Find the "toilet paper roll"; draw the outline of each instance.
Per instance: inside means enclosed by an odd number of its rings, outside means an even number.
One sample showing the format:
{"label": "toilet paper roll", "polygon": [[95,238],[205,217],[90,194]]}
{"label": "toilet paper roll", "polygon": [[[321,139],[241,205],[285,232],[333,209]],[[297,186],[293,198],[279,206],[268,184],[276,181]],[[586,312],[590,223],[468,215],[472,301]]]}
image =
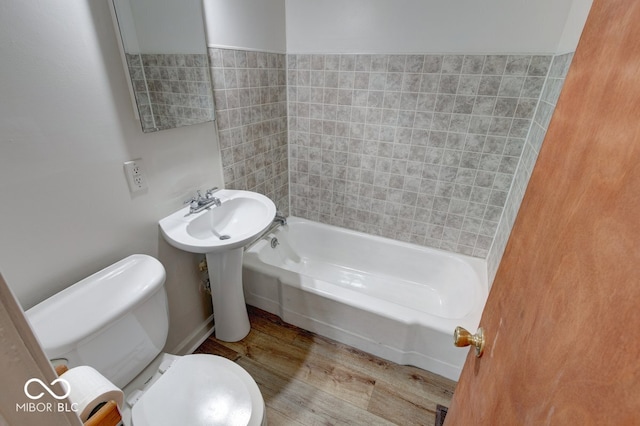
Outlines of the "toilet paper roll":
{"label": "toilet paper roll", "polygon": [[122,391],[92,367],[86,366],[80,366],[68,370],[60,377],[68,382],[70,392],[68,397],[72,404],[77,404],[74,409],[84,423],[92,412],[99,404],[113,399],[121,410],[124,396]]}

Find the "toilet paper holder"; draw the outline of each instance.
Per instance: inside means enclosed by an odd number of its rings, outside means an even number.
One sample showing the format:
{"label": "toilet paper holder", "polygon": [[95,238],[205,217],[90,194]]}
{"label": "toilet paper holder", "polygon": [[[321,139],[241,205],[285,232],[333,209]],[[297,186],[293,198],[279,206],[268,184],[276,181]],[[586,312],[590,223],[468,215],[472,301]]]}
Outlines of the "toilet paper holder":
{"label": "toilet paper holder", "polygon": [[[116,426],[121,423],[122,417],[118,409],[117,403],[115,401],[111,400],[102,405],[88,420],[84,422],[84,426]],[[69,368],[65,365],[58,365],[54,368],[59,377],[63,375]]]}

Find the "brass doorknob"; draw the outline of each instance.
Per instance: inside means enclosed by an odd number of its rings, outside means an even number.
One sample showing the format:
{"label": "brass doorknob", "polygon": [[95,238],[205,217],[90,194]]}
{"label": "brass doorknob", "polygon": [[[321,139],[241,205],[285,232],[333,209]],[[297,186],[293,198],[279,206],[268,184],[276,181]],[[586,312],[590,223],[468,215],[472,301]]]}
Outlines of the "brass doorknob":
{"label": "brass doorknob", "polygon": [[481,357],[483,353],[484,349],[485,342],[483,330],[480,326],[475,334],[473,335],[468,331],[462,327],[458,326],[454,332],[454,345],[458,347],[465,347],[471,345],[475,346],[476,350],[476,357]]}

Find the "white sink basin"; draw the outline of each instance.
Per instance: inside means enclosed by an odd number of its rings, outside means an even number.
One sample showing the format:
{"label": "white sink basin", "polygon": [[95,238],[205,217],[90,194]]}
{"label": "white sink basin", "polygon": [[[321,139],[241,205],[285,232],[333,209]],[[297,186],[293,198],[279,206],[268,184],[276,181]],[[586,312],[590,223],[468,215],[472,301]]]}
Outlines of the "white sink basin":
{"label": "white sink basin", "polygon": [[160,220],[159,224],[163,235],[168,242],[175,247],[192,253],[215,253],[242,247],[249,243],[267,228],[273,221],[276,211],[275,205],[268,197],[254,192],[237,190],[220,190],[214,194],[222,203],[219,207],[213,206],[199,213],[191,214],[188,206]]}

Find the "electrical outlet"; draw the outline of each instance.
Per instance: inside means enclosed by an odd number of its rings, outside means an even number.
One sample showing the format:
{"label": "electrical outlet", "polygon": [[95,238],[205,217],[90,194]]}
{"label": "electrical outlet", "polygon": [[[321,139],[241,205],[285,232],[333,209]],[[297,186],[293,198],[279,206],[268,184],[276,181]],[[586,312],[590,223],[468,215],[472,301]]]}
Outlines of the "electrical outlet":
{"label": "electrical outlet", "polygon": [[142,159],[138,158],[124,163],[124,169],[127,180],[129,187],[131,193],[134,193],[146,190],[147,186],[146,178],[144,172],[142,163]]}

